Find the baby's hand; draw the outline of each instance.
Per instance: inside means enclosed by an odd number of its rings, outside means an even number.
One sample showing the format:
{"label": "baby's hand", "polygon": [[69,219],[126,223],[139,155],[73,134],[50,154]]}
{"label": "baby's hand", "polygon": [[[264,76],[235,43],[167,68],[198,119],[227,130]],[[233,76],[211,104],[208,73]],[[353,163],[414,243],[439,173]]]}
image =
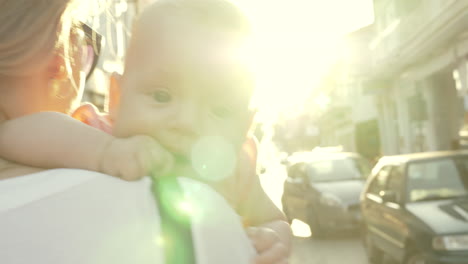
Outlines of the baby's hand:
{"label": "baby's hand", "polygon": [[257,251],[258,255],[254,258],[252,263],[257,264],[288,264],[288,259],[289,253],[286,245],[284,245],[279,236],[275,231],[269,228],[263,227],[248,227],[247,230],[247,234],[251,240],[254,246]]}
{"label": "baby's hand", "polygon": [[138,180],[144,176],[148,176],[152,172],[158,175],[165,175],[172,169],[174,161],[172,155],[167,151],[156,141],[150,137],[141,135],[127,138],[114,138],[108,142],[103,151],[99,171],[111,175],[121,178],[128,181]]}

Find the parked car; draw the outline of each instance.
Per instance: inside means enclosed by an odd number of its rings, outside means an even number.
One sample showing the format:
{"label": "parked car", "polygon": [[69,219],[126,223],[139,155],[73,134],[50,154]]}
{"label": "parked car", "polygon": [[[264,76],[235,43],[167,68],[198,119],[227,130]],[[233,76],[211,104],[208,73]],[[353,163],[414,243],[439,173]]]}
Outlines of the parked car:
{"label": "parked car", "polygon": [[359,197],[367,177],[370,172],[370,164],[357,153],[343,153],[305,152],[293,154],[288,160],[287,167],[288,176],[284,183],[284,190],[282,198],[283,211],[290,220],[297,219],[309,224],[314,237],[323,237],[329,231],[336,231],[355,228],[359,226],[360,220]]}
{"label": "parked car", "polygon": [[382,157],[373,169],[361,196],[361,206],[364,224],[364,239],[366,250],[371,263],[381,263],[384,254],[401,263],[408,264],[468,264],[468,151],[451,151],[447,152],[435,152]]}

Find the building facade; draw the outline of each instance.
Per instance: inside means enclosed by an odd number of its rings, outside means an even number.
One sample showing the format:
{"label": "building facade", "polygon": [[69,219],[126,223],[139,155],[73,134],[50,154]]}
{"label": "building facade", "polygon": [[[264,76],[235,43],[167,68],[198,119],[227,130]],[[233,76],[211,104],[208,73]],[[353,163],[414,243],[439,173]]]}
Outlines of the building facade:
{"label": "building facade", "polygon": [[465,116],[468,109],[465,103],[468,94],[466,86],[466,67],[468,52],[468,1],[458,0],[374,0],[376,35],[369,44],[372,56],[372,71],[366,84],[365,92],[374,96],[376,101],[382,148],[382,154],[392,154],[453,149],[458,146]]}
{"label": "building facade", "polygon": [[372,65],[369,47],[369,43],[375,34],[373,25],[360,29],[345,36],[345,48],[339,58],[323,80],[319,88],[314,96],[325,96],[330,98],[330,102],[316,121],[320,130],[320,146],[327,146],[341,145],[345,151],[349,151],[358,152],[369,159],[373,159],[380,154],[379,124],[377,120],[377,111],[374,96],[364,92],[366,82]]}

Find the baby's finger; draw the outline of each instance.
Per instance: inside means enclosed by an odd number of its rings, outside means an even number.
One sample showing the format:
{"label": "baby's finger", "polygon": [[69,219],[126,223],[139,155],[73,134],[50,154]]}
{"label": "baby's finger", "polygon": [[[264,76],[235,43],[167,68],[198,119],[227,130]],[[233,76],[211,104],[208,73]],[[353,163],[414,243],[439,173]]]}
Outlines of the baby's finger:
{"label": "baby's finger", "polygon": [[283,259],[276,263],[279,264],[288,264],[289,263],[289,259],[288,258],[284,258],[286,259]]}
{"label": "baby's finger", "polygon": [[127,161],[126,160],[126,164],[117,164],[115,165],[122,166],[120,172],[120,178],[127,181],[134,181],[139,179],[143,177],[144,175],[141,170],[139,164],[132,159]]}
{"label": "baby's finger", "polygon": [[137,157],[137,161],[141,169],[142,173],[149,176],[150,172],[153,170],[154,164],[155,162],[153,157],[154,155],[151,148],[145,148],[147,149],[142,149],[138,151],[136,155]]}
{"label": "baby's finger", "polygon": [[119,169],[115,165],[115,164],[112,160],[105,160],[101,163],[100,167],[100,171],[106,174],[121,178],[120,177]]}
{"label": "baby's finger", "polygon": [[168,174],[172,169],[174,164],[174,161],[172,155],[167,151],[161,147],[159,146],[154,146],[154,147],[150,149],[151,150],[147,152],[146,161],[148,167],[146,167],[149,171],[152,174],[160,176]]}
{"label": "baby's finger", "polygon": [[288,251],[285,245],[281,243],[275,243],[271,248],[254,257],[253,263],[256,264],[287,264],[288,262]]}
{"label": "baby's finger", "polygon": [[252,227],[247,229],[247,234],[250,238],[253,243],[254,246],[257,250],[257,252],[261,253],[266,250],[271,248],[274,244],[280,241],[280,238],[278,234],[274,231],[268,228],[260,228]]}
{"label": "baby's finger", "polygon": [[175,161],[173,156],[168,152],[166,152],[163,158],[161,169],[161,175],[166,175],[170,173],[173,170]]}

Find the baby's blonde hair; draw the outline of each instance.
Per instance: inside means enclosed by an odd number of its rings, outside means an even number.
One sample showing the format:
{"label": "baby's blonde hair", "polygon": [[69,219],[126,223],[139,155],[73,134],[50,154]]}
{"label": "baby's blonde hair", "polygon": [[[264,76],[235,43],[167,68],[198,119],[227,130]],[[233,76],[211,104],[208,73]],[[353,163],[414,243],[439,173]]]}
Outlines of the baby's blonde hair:
{"label": "baby's blonde hair", "polygon": [[[136,18],[129,47],[126,54],[125,65],[125,70],[136,68],[145,54],[145,50],[149,46],[140,46],[144,42],[144,36],[148,35],[147,29],[158,33],[159,28],[170,26],[173,21],[183,21],[190,24],[195,29],[199,28],[211,32],[221,32],[231,36],[233,41],[239,41],[239,49],[242,49],[241,44],[248,41],[252,32],[250,20],[240,7],[230,0],[157,0],[146,7],[140,15]],[[246,84],[237,89],[247,97],[249,102],[255,88],[255,81],[250,68],[245,64],[245,77]],[[157,45],[149,48],[157,49]],[[149,25],[143,28],[142,24]]]}
{"label": "baby's blonde hair", "polygon": [[125,68],[131,68],[139,64],[139,57],[134,54],[141,53],[140,42],[141,37],[147,35],[148,32],[141,31],[141,24],[147,24],[151,26],[144,30],[158,31],[161,26],[163,28],[172,23],[165,20],[180,20],[190,24],[195,28],[201,28],[210,31],[218,31],[238,36],[238,39],[247,40],[251,32],[251,25],[249,19],[239,7],[229,0],[156,0],[145,8],[141,14],[136,18],[133,29],[129,47],[127,51],[125,63]]}
{"label": "baby's blonde hair", "polygon": [[71,11],[74,0],[0,0],[0,76],[21,76],[33,71],[45,63],[54,53],[57,48],[68,42],[72,21]]}

